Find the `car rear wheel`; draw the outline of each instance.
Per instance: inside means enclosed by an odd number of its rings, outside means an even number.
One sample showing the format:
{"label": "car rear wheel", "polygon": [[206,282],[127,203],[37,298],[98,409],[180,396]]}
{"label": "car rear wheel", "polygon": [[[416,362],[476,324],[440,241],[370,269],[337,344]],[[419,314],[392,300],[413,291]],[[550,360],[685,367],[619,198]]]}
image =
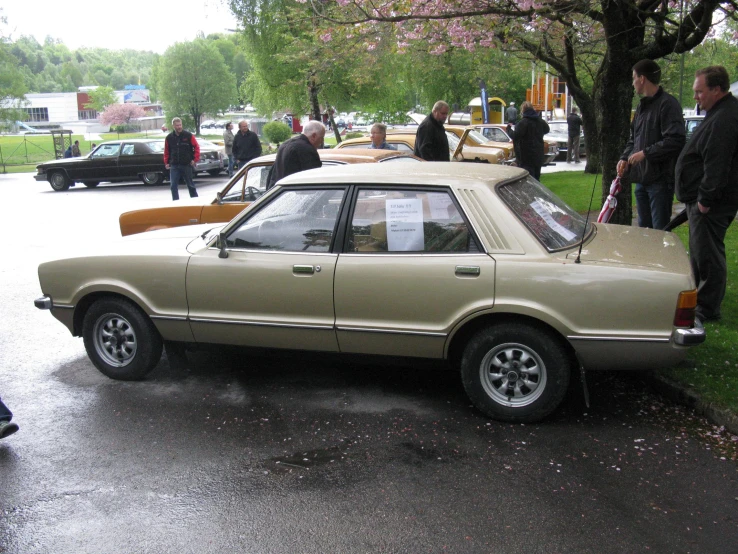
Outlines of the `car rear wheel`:
{"label": "car rear wheel", "polygon": [[158,185],[162,184],[164,180],[164,176],[160,173],[152,172],[142,174],[142,180],[144,184],[149,185]]}
{"label": "car rear wheel", "polygon": [[207,171],[209,175],[214,176],[216,176],[220,174],[222,170],[220,169],[212,169]]}
{"label": "car rear wheel", "polygon": [[83,337],[86,350],[91,361],[104,375],[116,380],[139,380],[144,378],[157,364],[161,358],[163,343],[158,331],[149,318],[135,305],[129,300],[118,298],[105,298],[95,302],[85,315],[83,325]]}
{"label": "car rear wheel", "polygon": [[522,323],[498,323],[482,329],[468,342],[462,357],[461,372],[464,388],[475,406],[493,419],[511,422],[531,423],[543,419],[557,408],[565,396],[568,387],[572,361],[564,347],[550,331]]}
{"label": "car rear wheel", "polygon": [[86,181],[82,183],[89,188],[94,188],[98,186],[100,182],[96,181]]}
{"label": "car rear wheel", "polygon": [[69,179],[64,171],[53,171],[49,176],[49,182],[53,190],[58,191],[65,191],[69,189],[71,183]]}

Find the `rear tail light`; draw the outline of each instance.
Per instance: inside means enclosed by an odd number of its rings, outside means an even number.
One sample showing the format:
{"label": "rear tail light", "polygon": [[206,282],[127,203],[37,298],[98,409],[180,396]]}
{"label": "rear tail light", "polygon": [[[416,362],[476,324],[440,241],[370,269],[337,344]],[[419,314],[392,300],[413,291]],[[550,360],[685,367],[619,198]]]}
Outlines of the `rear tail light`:
{"label": "rear tail light", "polygon": [[674,318],[674,326],[679,327],[689,327],[693,326],[695,318],[695,314],[697,303],[697,290],[695,289],[688,291],[682,291],[679,295]]}

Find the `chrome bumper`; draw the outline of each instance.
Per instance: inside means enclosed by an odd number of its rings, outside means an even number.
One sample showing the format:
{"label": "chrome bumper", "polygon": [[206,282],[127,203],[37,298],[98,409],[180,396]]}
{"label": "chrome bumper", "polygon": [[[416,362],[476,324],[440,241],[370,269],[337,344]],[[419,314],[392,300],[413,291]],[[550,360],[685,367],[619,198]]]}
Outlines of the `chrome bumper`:
{"label": "chrome bumper", "polygon": [[699,320],[696,320],[693,328],[686,329],[682,328],[675,329],[672,336],[675,344],[682,346],[694,346],[703,343],[706,339],[706,333],[704,328]]}
{"label": "chrome bumper", "polygon": [[42,296],[42,297],[35,299],[34,302],[35,307],[42,310],[49,310],[53,307],[53,303],[52,299],[48,296]]}

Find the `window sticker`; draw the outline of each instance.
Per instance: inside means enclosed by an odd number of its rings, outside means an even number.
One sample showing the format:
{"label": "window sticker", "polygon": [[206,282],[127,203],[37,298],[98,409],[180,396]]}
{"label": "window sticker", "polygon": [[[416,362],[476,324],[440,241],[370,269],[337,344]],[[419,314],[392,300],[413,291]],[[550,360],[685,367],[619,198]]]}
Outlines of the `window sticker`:
{"label": "window sticker", "polygon": [[533,210],[542,218],[549,228],[558,234],[566,240],[570,241],[575,239],[576,235],[568,229],[557,222],[555,220],[550,213],[537,199],[529,204]]}
{"label": "window sticker", "polygon": [[386,200],[387,230],[388,247],[389,251],[424,251],[423,207],[421,199],[400,199]]}
{"label": "window sticker", "polygon": [[448,194],[444,193],[430,193],[427,195],[432,219],[438,219],[445,220],[449,218],[449,206],[452,205],[452,200]]}

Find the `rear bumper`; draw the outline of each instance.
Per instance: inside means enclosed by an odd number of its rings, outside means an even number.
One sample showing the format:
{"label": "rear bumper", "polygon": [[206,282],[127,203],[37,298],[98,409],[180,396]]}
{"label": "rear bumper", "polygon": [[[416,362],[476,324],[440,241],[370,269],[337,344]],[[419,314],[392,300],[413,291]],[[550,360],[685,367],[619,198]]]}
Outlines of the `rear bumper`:
{"label": "rear bumper", "polygon": [[695,320],[694,327],[689,329],[679,328],[674,330],[673,337],[675,344],[682,346],[695,346],[703,343],[706,339],[706,333],[704,328],[699,320]]}

